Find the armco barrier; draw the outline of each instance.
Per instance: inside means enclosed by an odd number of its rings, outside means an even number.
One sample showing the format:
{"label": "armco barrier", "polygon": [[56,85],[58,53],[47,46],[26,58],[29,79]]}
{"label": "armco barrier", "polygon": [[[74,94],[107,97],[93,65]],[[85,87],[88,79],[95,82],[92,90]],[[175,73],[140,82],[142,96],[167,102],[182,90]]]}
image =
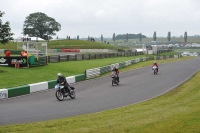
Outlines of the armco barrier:
{"label": "armco barrier", "polygon": [[29,94],[30,94],[30,86],[28,85],[23,85],[25,86],[20,86],[16,87],[8,88],[8,98],[22,95]]}

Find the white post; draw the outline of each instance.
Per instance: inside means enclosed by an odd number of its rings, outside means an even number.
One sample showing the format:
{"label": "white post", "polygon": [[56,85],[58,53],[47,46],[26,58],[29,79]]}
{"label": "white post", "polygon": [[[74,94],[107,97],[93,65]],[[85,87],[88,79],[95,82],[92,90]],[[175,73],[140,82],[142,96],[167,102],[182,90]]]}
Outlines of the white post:
{"label": "white post", "polygon": [[28,53],[29,46],[29,43],[27,41],[26,49],[28,55],[29,51]]}
{"label": "white post", "polygon": [[46,43],[46,57],[47,55],[47,41]]}

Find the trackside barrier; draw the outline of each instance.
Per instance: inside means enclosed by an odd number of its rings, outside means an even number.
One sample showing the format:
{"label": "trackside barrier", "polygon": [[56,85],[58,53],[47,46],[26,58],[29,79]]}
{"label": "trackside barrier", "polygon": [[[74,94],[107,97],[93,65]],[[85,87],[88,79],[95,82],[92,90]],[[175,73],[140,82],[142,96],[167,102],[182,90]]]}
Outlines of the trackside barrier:
{"label": "trackside barrier", "polygon": [[[121,62],[113,64],[106,66],[96,68],[90,69],[88,69],[85,71],[86,79],[94,78],[95,77],[100,76],[100,75],[111,71],[114,66],[117,68],[121,68],[137,63],[147,61],[153,59],[148,57],[147,57],[143,57],[141,58],[137,58],[132,60],[124,61],[126,62]],[[157,60],[163,58],[161,59],[166,59],[167,55],[166,57],[165,55],[161,57],[159,56],[154,56],[154,59]],[[176,58],[180,57],[177,55],[172,56],[175,58]],[[170,55],[169,58],[171,57]]]}
{"label": "trackside barrier", "polygon": [[41,82],[39,83],[29,84],[30,88],[30,93],[31,93],[44,90],[48,89],[48,82]]}
{"label": "trackside barrier", "polygon": [[[82,54],[66,55],[52,55],[48,56],[48,62],[50,63],[52,63],[50,62],[55,63],[63,61],[79,60],[89,60],[94,59],[107,58],[122,57],[129,56],[133,56],[142,55],[143,53],[144,52],[139,52],[135,53],[137,52],[121,53],[98,53],[97,51],[95,54],[93,50],[93,54]],[[61,52],[65,52],[65,49],[62,49]]]}
{"label": "trackside barrier", "polygon": [[69,76],[71,77],[66,77],[67,82],[70,83],[75,83],[75,76]]}
{"label": "trackside barrier", "polygon": [[48,89],[51,89],[55,87],[56,81],[57,80],[51,80],[46,82],[48,82]]}
{"label": "trackside barrier", "polygon": [[30,94],[30,86],[28,85],[23,85],[25,86],[20,86],[16,87],[8,88],[8,98],[22,95],[29,94]]}
{"label": "trackside barrier", "polygon": [[80,75],[75,75],[75,82],[85,81],[84,80],[86,79],[85,74],[78,74]]}
{"label": "trackside barrier", "polygon": [[[18,96],[28,94],[39,91],[55,88],[54,87],[56,83],[56,80],[52,80],[48,81],[42,82],[30,84],[22,86],[12,87],[13,88],[0,89],[0,99],[9,98]],[[86,79],[85,76],[85,74],[80,74],[78,75],[66,77],[67,82],[69,83],[73,83],[82,81]]]}
{"label": "trackside barrier", "polygon": [[0,99],[7,98],[8,98],[8,89],[0,89]]}
{"label": "trackside barrier", "polygon": [[105,73],[109,72],[113,69],[114,65],[116,68],[121,68],[137,63],[142,61],[146,61],[150,59],[146,57],[142,57],[144,58],[137,58],[132,60],[124,61],[126,62],[121,62],[105,66],[91,69],[87,69],[85,72],[86,76],[86,80],[87,79],[93,78]]}

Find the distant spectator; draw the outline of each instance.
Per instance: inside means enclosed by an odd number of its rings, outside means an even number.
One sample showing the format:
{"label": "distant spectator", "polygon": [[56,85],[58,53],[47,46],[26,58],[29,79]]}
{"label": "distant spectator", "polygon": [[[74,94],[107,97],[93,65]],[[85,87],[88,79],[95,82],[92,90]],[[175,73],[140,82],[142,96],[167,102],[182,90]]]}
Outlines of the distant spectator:
{"label": "distant spectator", "polygon": [[7,56],[5,57],[10,57],[11,53],[11,52],[8,48],[5,54]]}
{"label": "distant spectator", "polygon": [[25,51],[22,56],[24,57],[28,57],[27,51]]}
{"label": "distant spectator", "polygon": [[23,56],[25,51],[23,49],[21,52],[21,56]]}

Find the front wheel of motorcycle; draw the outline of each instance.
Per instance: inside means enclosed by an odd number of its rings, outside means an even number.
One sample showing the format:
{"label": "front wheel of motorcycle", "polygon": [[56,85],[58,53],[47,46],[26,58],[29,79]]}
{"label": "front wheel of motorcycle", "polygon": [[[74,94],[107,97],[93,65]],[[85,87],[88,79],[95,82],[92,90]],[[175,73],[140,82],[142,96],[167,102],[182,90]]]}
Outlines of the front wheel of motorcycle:
{"label": "front wheel of motorcycle", "polygon": [[75,99],[76,95],[74,90],[72,90],[69,96],[70,96],[71,99]]}
{"label": "front wheel of motorcycle", "polygon": [[112,86],[114,86],[114,77],[112,80]]}
{"label": "front wheel of motorcycle", "polygon": [[55,94],[57,99],[60,101],[63,101],[64,99],[63,93],[59,90],[57,90]]}

